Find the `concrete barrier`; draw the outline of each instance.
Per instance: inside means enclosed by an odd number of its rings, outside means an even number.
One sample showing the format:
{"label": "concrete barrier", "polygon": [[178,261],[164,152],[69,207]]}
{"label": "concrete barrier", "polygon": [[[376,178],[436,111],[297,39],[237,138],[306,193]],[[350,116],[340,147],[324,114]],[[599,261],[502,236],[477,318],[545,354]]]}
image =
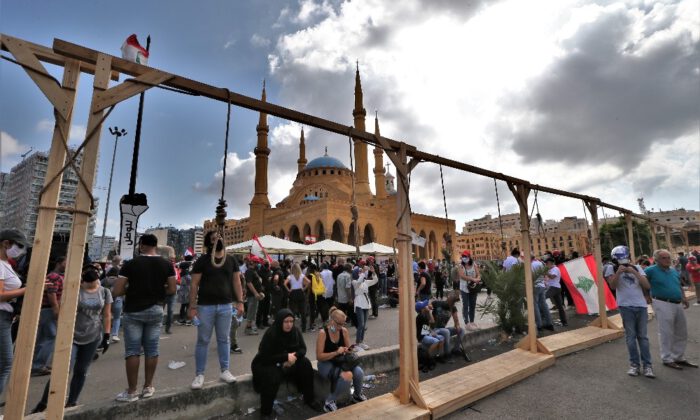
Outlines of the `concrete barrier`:
{"label": "concrete barrier", "polygon": [[[236,384],[228,384],[213,382],[206,384],[202,390],[193,391],[186,387],[160,391],[154,397],[137,401],[133,403],[120,403],[112,401],[102,401],[87,403],[75,408],[66,410],[64,418],[70,420],[87,420],[116,418],[166,420],[205,419],[213,417],[243,415],[247,413],[248,408],[252,407],[258,410],[260,402],[259,395],[253,391],[251,374],[239,375]],[[362,352],[360,356],[362,367],[366,375],[393,371],[399,368],[399,346],[395,345]],[[499,336],[500,332],[497,326],[481,330],[469,332],[464,339],[467,348],[481,345]],[[329,380],[315,373],[315,386],[317,398],[322,399],[330,389]],[[293,384],[289,382],[288,386],[281,386],[277,398],[283,402],[290,395],[299,396],[298,392]],[[36,420],[45,418],[44,412],[26,417]],[[316,360],[312,364],[316,370]]]}

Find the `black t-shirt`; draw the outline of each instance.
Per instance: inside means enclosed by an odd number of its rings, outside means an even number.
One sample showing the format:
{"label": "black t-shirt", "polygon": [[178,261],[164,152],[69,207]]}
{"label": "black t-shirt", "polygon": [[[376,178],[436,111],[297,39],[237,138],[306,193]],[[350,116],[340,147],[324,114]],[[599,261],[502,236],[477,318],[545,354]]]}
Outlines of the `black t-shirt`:
{"label": "black t-shirt", "polygon": [[227,255],[223,266],[218,268],[211,265],[211,254],[204,254],[197,259],[192,268],[192,274],[201,274],[197,298],[197,303],[201,305],[210,305],[227,304],[231,303],[235,300],[235,296],[233,286],[233,277],[235,272],[239,272],[238,265],[233,257]]}
{"label": "black t-shirt", "polygon": [[421,290],[420,289],[420,294],[423,295],[430,295],[431,293],[431,278],[428,272],[422,272],[424,273],[419,273],[418,279],[418,283],[416,287],[417,290],[421,283],[421,278],[425,278],[425,284]]}
{"label": "black t-shirt", "polygon": [[254,296],[250,291],[247,284],[252,284],[255,290],[259,293],[263,291],[262,286],[261,279],[255,268],[249,268],[245,273],[246,291],[250,296]]}
{"label": "black t-shirt", "polygon": [[417,315],[416,320],[416,331],[417,335],[418,343],[420,343],[424,335],[430,335],[431,329],[429,316],[422,312]]}
{"label": "black t-shirt", "polygon": [[168,278],[175,276],[173,265],[167,260],[159,256],[154,256],[140,255],[124,263],[119,272],[119,275],[128,279],[128,285],[125,296],[124,303],[124,312],[136,312],[144,310],[154,305],[163,303],[165,299],[165,291]]}
{"label": "black t-shirt", "polygon": [[445,328],[449,320],[452,316],[452,314],[458,311],[455,305],[450,306],[446,301],[439,301],[437,300],[432,302],[433,310],[433,316],[435,320],[435,324],[436,328]]}

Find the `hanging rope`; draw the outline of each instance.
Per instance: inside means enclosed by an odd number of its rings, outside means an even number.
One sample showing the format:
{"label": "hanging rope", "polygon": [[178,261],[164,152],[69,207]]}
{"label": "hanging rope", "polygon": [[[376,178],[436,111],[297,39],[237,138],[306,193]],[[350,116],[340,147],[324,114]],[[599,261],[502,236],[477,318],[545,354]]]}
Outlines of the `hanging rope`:
{"label": "hanging rope", "polygon": [[445,214],[446,232],[445,240],[446,244],[447,253],[450,254],[450,261],[451,259],[451,241],[452,243],[450,232],[450,228],[447,209],[445,188],[443,174],[443,169],[441,163],[439,166],[442,191],[443,202]]}
{"label": "hanging rope", "polygon": [[500,231],[501,237],[501,242],[502,256],[505,255],[506,249],[506,244],[503,230],[501,214],[499,195],[498,191],[496,178],[494,178],[494,185],[495,193],[497,201],[498,217]]}
{"label": "hanging rope", "polygon": [[227,115],[224,148],[223,171],[221,193],[215,212],[215,220],[217,227],[217,232],[216,239],[213,244],[214,249],[212,250],[211,257],[211,262],[214,267],[219,268],[223,266],[226,260],[225,256],[219,263],[216,262],[215,255],[219,242],[222,244],[222,248],[226,246],[223,239],[224,233],[224,228],[227,214],[226,210],[227,204],[224,198],[225,193],[226,173],[228,150],[228,144],[230,125],[231,103],[231,97],[229,89],[225,89],[227,96]]}
{"label": "hanging rope", "polygon": [[352,192],[351,201],[351,217],[353,225],[356,253],[356,257],[359,258],[359,229],[358,224],[359,214],[358,209],[356,204],[355,181],[355,177],[353,155],[353,145],[352,140],[351,131],[350,129],[348,134],[349,150],[350,165],[351,177]]}

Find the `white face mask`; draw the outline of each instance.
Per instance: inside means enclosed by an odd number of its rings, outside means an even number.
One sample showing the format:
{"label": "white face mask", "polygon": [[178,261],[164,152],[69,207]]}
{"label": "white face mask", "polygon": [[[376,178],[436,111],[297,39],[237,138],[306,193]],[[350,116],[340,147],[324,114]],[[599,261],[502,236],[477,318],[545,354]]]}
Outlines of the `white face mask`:
{"label": "white face mask", "polygon": [[26,249],[24,248],[20,248],[17,244],[13,244],[11,248],[6,251],[6,253],[9,258],[16,259],[23,255],[25,253]]}

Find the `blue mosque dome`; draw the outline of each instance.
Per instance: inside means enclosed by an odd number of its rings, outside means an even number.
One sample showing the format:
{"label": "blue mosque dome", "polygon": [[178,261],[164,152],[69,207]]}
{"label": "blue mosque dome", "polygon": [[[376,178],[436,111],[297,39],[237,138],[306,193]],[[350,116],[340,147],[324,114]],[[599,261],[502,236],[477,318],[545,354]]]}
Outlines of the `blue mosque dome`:
{"label": "blue mosque dome", "polygon": [[324,168],[331,168],[348,169],[339,160],[335,158],[327,155],[327,148],[326,151],[326,155],[316,158],[312,160],[306,165],[305,169]]}

